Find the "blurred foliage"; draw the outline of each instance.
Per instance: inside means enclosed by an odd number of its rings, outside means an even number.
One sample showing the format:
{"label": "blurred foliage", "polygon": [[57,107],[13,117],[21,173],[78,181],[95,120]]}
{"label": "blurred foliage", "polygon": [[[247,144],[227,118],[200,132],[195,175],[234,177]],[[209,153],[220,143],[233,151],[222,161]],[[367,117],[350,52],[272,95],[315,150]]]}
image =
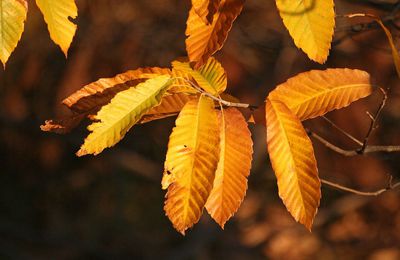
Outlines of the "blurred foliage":
{"label": "blurred foliage", "polygon": [[[0,71],[0,258],[13,259],[37,258],[42,259],[129,259],[133,258],[200,259],[260,259],[264,258],[305,259],[400,259],[400,196],[398,191],[392,191],[375,198],[361,197],[340,192],[324,186],[322,202],[312,234],[294,222],[277,196],[276,181],[266,154],[265,130],[258,126],[252,128],[255,154],[246,198],[239,211],[223,231],[206,216],[184,238],[173,229],[163,211],[164,192],[159,188],[167,142],[174,119],[169,119],[135,127],[118,146],[95,157],[76,158],[75,154],[87,132],[83,127],[64,137],[41,132],[39,127],[45,119],[62,115],[67,111],[58,103],[66,96],[84,85],[101,77],[109,77],[126,70],[146,66],[168,66],[170,61],[185,54],[184,33],[189,1],[167,0],[144,1],[78,0],[79,15],[77,19],[78,30],[67,60],[57,46],[52,43],[38,10],[32,5],[21,42],[8,63],[6,71]],[[236,22],[223,49],[217,56],[228,72],[228,91],[248,103],[261,104],[267,94],[275,85],[300,72],[315,68],[338,67],[358,68],[370,72],[378,85],[392,88],[380,125],[371,142],[378,144],[400,144],[400,85],[393,64],[389,47],[383,32],[374,27],[359,31],[352,25],[363,21],[338,18],[334,46],[327,64],[319,65],[308,60],[304,54],[295,48],[278,15],[273,1],[255,0],[246,2],[244,10]],[[345,158],[330,151],[314,141],[321,177],[364,190],[373,190],[387,185],[388,173],[400,179],[399,154],[380,154],[362,157]],[[376,109],[379,103],[379,95],[375,95],[337,112],[331,113],[327,116],[356,137],[362,138],[368,129],[369,119],[364,112]],[[393,3],[381,1],[358,1],[336,0],[337,13],[368,12],[383,16],[392,11]],[[306,122],[307,126],[341,146],[350,148],[354,145],[321,119]],[[400,33],[395,19],[390,26],[396,41]]]}

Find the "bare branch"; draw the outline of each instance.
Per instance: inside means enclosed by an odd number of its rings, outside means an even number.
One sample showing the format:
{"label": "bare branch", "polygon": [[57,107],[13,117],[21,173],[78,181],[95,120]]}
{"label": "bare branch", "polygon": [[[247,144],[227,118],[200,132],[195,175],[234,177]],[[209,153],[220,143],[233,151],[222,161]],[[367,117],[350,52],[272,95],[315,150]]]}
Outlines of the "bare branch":
{"label": "bare branch", "polygon": [[381,93],[382,91],[383,96],[382,101],[379,106],[374,116],[371,113],[367,112],[367,115],[370,117],[371,121],[370,126],[367,133],[365,138],[364,139],[362,146],[359,150],[359,154],[360,152],[362,155],[367,148],[369,139],[373,131],[377,129],[377,123],[382,111],[386,104],[387,99],[388,97],[386,91],[382,88],[380,88]]}
{"label": "bare branch", "polygon": [[333,127],[343,134],[351,140],[361,146],[363,145],[363,142],[360,141],[356,138],[341,128],[328,118],[324,116],[321,117],[325,120]]}
{"label": "bare branch", "polygon": [[388,184],[386,188],[379,189],[379,190],[371,192],[367,192],[361,191],[351,188],[323,179],[321,179],[321,183],[337,189],[340,190],[362,196],[378,196],[383,193],[397,188],[400,187],[400,182],[393,184],[393,178],[394,177],[390,176]]}

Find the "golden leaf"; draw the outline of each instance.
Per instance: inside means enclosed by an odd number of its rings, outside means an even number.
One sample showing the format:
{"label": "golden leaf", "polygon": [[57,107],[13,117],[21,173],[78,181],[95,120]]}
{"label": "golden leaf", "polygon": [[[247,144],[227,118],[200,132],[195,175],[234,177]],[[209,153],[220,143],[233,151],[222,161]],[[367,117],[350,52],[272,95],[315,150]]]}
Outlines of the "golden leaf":
{"label": "golden leaf", "polygon": [[170,76],[162,75],[146,81],[136,86],[120,92],[114,97],[108,105],[102,107],[93,120],[99,120],[91,125],[87,129],[92,132],[89,134],[81,148],[77,153],[78,157],[88,154],[92,154],[96,155],[102,152],[105,148],[112,147],[121,140],[129,129],[140,120],[142,116],[152,108],[160,104],[161,98],[168,88],[172,83]]}
{"label": "golden leaf", "polygon": [[189,36],[186,40],[186,47],[189,58],[191,62],[196,62],[196,67],[203,65],[214,53],[221,49],[225,41],[234,21],[240,13],[244,4],[244,0],[222,0],[215,14],[213,15],[211,24],[206,24],[193,7],[190,11],[187,23],[186,36]]}
{"label": "golden leaf", "polygon": [[189,101],[184,107],[177,118],[175,126],[170,137],[168,147],[162,184],[163,189],[168,189],[166,196],[165,207],[164,207],[166,214],[178,231],[184,234],[186,230],[198,222],[212,187],[219,156],[219,131],[217,114],[214,108],[214,101],[203,95],[197,100]]}
{"label": "golden leaf", "polygon": [[300,120],[304,120],[320,116],[330,111],[348,106],[353,102],[359,99],[367,96],[371,94],[373,89],[370,83],[370,77],[368,73],[360,70],[352,69],[329,69],[324,71],[314,70],[303,73],[291,78],[286,82],[280,85],[270,93],[268,99],[283,102]]}
{"label": "golden leaf", "polygon": [[247,188],[247,178],[250,172],[253,152],[251,134],[248,128],[247,122],[239,110],[235,108],[229,108],[219,113],[220,131],[220,156],[213,187],[205,207],[214,220],[223,228],[225,224],[229,219],[238,209],[245,196]]}
{"label": "golden leaf", "polygon": [[304,51],[310,59],[323,64],[327,59],[331,47],[331,43],[334,33],[335,21],[334,0],[276,0],[277,6],[284,23],[290,34],[294,40],[296,46]]}
{"label": "golden leaf", "polygon": [[317,165],[312,144],[303,127],[300,121],[284,103],[267,99],[266,104],[267,140],[268,150],[270,158],[278,183],[279,195],[288,210],[296,221],[300,222],[310,230],[320,202],[321,194],[320,188],[321,184],[318,175]]}
{"label": "golden leaf", "polygon": [[192,68],[188,62],[173,61],[172,64],[174,70],[179,71],[187,75],[184,77],[190,80],[191,76],[203,90],[212,94],[216,95],[223,92],[227,86],[227,78],[226,73],[222,66],[215,58],[212,57],[207,60],[207,62],[197,70]]}
{"label": "golden leaf", "polygon": [[26,19],[28,6],[26,0],[1,0],[0,3],[0,59],[4,67],[11,54],[16,47],[21,37],[24,30],[24,23]]}
{"label": "golden leaf", "polygon": [[74,19],[77,17],[78,13],[77,7],[74,0],[35,0],[38,6],[44,17],[44,19],[47,24],[51,39],[59,46],[66,56],[75,34],[77,26],[72,22],[71,23],[70,18]]}
{"label": "golden leaf", "polygon": [[135,86],[140,83],[145,81],[145,80],[163,75],[170,75],[171,71],[168,69],[154,67],[152,68],[141,68],[123,73],[119,74],[112,78],[104,78],[85,86],[74,93],[67,98],[63,100],[63,104],[76,113],[95,113],[103,106],[109,103],[110,101],[117,93]]}

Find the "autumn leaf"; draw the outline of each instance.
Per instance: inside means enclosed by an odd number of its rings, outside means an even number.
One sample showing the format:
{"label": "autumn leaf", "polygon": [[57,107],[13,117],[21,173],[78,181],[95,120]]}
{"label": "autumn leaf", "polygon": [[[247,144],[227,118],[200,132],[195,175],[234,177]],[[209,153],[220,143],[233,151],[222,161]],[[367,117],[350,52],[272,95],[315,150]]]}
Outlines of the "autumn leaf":
{"label": "autumn leaf", "polygon": [[370,83],[370,77],[368,73],[360,70],[352,69],[329,69],[325,70],[314,70],[300,74],[291,78],[286,82],[280,85],[268,95],[270,100],[276,100],[285,103],[300,120],[304,120],[321,116],[330,111],[348,106],[353,102],[359,99],[367,96],[371,94],[373,89]]}
{"label": "autumn leaf", "polygon": [[205,64],[198,69],[193,69],[189,62],[173,61],[172,63],[173,69],[177,71],[181,71],[182,73],[186,74],[186,78],[190,80],[190,77],[192,77],[198,85],[200,87],[207,92],[211,93],[216,95],[223,92],[227,86],[227,78],[226,73],[222,66],[215,58],[210,57]]}
{"label": "autumn leaf", "polygon": [[222,0],[192,0],[192,5],[194,10],[198,16],[202,19],[204,23],[208,24],[212,23],[214,14],[215,14],[219,7]]}
{"label": "autumn leaf", "polygon": [[82,156],[88,154],[92,154],[96,155],[102,152],[105,148],[112,147],[121,140],[129,129],[140,120],[142,116],[152,108],[160,104],[163,95],[172,83],[170,76],[164,75],[146,81],[136,86],[120,92],[111,100],[110,104],[103,106],[94,119],[98,121],[92,124],[87,128],[91,132],[80,149],[77,153],[78,156]]}
{"label": "autumn leaf", "polygon": [[16,47],[21,37],[24,30],[24,24],[27,15],[28,5],[25,0],[1,0],[0,3],[0,59],[4,67],[10,56]]}
{"label": "autumn leaf", "polygon": [[234,108],[229,108],[220,111],[219,115],[220,133],[220,156],[218,165],[215,176],[214,185],[206,204],[206,209],[215,221],[223,228],[225,224],[238,209],[245,196],[247,188],[247,178],[250,172],[253,151],[252,146],[253,145],[250,132],[246,120],[238,109]]}
{"label": "autumn leaf", "polygon": [[59,46],[66,56],[76,31],[77,27],[70,19],[74,19],[77,17],[78,13],[77,7],[74,0],[36,0],[37,5],[44,16],[44,19],[47,24],[51,39]]}
{"label": "autumn leaf", "polygon": [[214,108],[214,101],[203,95],[197,100],[189,101],[184,107],[177,118],[175,126],[170,137],[168,147],[162,184],[163,189],[168,189],[164,208],[167,216],[171,221],[176,229],[183,234],[189,228],[199,221],[202,212],[210,192],[212,188],[219,155],[219,131],[217,114]]}
{"label": "autumn leaf", "polygon": [[171,71],[168,69],[154,67],[148,68],[141,68],[123,73],[119,74],[112,78],[102,78],[95,82],[89,84],[80,89],[65,99],[63,100],[63,104],[73,111],[80,114],[83,113],[95,113],[103,106],[109,103],[111,100],[117,93],[135,86],[140,83],[145,81],[148,79],[157,77],[161,75],[170,75]]}
{"label": "autumn leaf", "polygon": [[320,188],[321,184],[318,175],[317,165],[312,144],[300,121],[285,104],[275,100],[266,99],[267,140],[268,150],[270,158],[278,183],[279,195],[288,210],[297,222],[301,223],[310,230],[320,202],[321,194]]}
{"label": "autumn leaf", "polygon": [[295,45],[306,53],[310,59],[323,64],[327,59],[331,47],[331,43],[334,33],[335,21],[334,0],[276,0],[276,3],[283,22],[294,40]]}
{"label": "autumn leaf", "polygon": [[44,124],[40,126],[41,130],[47,132],[51,132],[59,134],[64,134],[68,133],[73,129],[78,126],[81,121],[84,120],[87,115],[88,114],[78,114],[76,115],[69,116],[62,118],[58,119],[46,120]]}
{"label": "autumn leaf", "polygon": [[194,7],[190,10],[187,22],[186,36],[189,36],[186,40],[186,47],[190,62],[196,62],[196,67],[203,65],[214,53],[221,49],[225,41],[234,21],[241,12],[245,0],[221,0],[220,4],[212,18],[212,23],[208,24],[204,23],[203,18],[199,16]]}

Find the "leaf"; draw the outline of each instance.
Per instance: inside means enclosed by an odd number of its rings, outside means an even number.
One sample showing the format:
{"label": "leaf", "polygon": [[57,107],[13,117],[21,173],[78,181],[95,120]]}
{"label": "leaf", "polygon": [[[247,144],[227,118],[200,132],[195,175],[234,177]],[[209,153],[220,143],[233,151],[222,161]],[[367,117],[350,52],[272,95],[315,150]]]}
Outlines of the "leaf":
{"label": "leaf", "polygon": [[24,30],[24,23],[26,19],[28,7],[26,0],[1,0],[0,3],[0,59],[4,67],[10,56],[16,47],[21,37]]}
{"label": "leaf", "polygon": [[170,76],[164,75],[146,81],[136,86],[118,93],[111,101],[111,103],[101,108],[94,119],[99,120],[88,127],[91,132],[80,149],[77,153],[78,156],[82,156],[88,154],[92,154],[96,155],[102,152],[105,148],[112,147],[121,140],[129,129],[140,120],[143,115],[153,107],[159,105],[163,95],[172,82]]}
{"label": "leaf", "polygon": [[161,75],[170,75],[171,71],[168,69],[154,67],[152,68],[141,68],[125,72],[126,73],[119,74],[112,78],[104,78],[92,83],[91,83],[75,92],[67,98],[63,100],[63,104],[76,113],[95,113],[103,106],[109,103],[110,101],[117,93],[135,86],[140,83],[148,79],[157,77]]}
{"label": "leaf", "polygon": [[69,20],[77,18],[78,12],[77,7],[74,0],[36,0],[37,5],[44,16],[44,19],[47,24],[51,39],[59,46],[67,57],[68,50],[71,44],[76,31],[77,26]]}
{"label": "leaf", "polygon": [[321,184],[318,175],[317,165],[311,141],[307,135],[300,121],[283,102],[267,100],[266,105],[267,137],[267,142],[270,158],[278,183],[279,195],[288,210],[295,219],[304,225],[310,230],[320,202],[321,194],[320,188]]}
{"label": "leaf", "polygon": [[251,134],[248,128],[247,122],[239,110],[235,108],[229,108],[219,113],[220,131],[220,157],[215,177],[213,188],[207,201],[206,208],[214,220],[223,228],[225,224],[229,219],[238,209],[244,198],[247,188],[247,178],[250,172],[253,152]]}
{"label": "leaf", "polygon": [[373,89],[370,83],[370,77],[368,73],[360,70],[344,69],[329,69],[324,71],[314,70],[303,73],[291,78],[286,82],[280,85],[268,95],[270,100],[277,100],[286,104],[300,120],[304,120],[321,116],[330,111],[348,106],[353,102],[359,99],[367,96],[371,94]]}
{"label": "leaf", "polygon": [[198,16],[202,19],[204,23],[208,24],[212,23],[214,14],[216,13],[220,4],[221,0],[192,0],[192,5],[194,10]]}
{"label": "leaf", "polygon": [[179,71],[183,73],[188,75],[187,78],[192,77],[202,89],[214,95],[221,93],[226,89],[227,85],[227,78],[226,73],[222,66],[215,58],[212,57],[207,60],[207,62],[197,70],[193,69],[188,62],[173,61],[172,64],[174,70]]}
{"label": "leaf", "polygon": [[320,63],[324,63],[328,57],[334,32],[335,22],[334,0],[275,0],[281,17],[292,38],[294,39],[295,45],[306,53],[310,59]]}
{"label": "leaf", "polygon": [[184,107],[177,118],[176,123],[169,140],[162,183],[163,189],[168,189],[164,208],[167,216],[179,232],[185,235],[185,230],[191,227],[199,221],[203,209],[212,187],[219,156],[219,131],[217,114],[214,108],[213,100],[203,95],[197,100],[189,101]]}
{"label": "leaf", "polygon": [[195,10],[194,6],[190,11],[187,23],[186,36],[189,36],[186,40],[186,47],[190,62],[196,62],[196,67],[203,65],[214,53],[221,49],[225,41],[234,21],[241,12],[245,0],[222,0],[217,10],[218,10],[213,16],[212,23],[207,25]]}
{"label": "leaf", "polygon": [[140,123],[146,123],[155,120],[177,115],[183,108],[187,102],[192,101],[190,100],[198,99],[199,95],[188,95],[184,93],[176,93],[178,94],[166,95],[162,98],[160,105],[154,107],[145,114],[140,121]]}
{"label": "leaf", "polygon": [[59,134],[64,134],[68,133],[73,129],[78,126],[81,121],[84,120],[87,115],[85,114],[77,114],[79,115],[75,115],[59,119],[51,120],[46,120],[44,125],[40,126],[41,130],[45,132],[51,132]]}

